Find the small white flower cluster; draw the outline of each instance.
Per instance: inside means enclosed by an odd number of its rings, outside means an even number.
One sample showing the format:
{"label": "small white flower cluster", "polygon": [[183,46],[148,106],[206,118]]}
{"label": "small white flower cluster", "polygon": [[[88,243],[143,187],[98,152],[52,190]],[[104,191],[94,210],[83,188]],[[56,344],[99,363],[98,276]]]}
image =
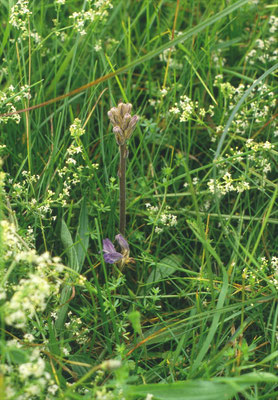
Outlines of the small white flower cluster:
{"label": "small white flower cluster", "polygon": [[173,56],[176,50],[174,47],[173,47],[163,51],[159,56],[160,61],[167,63],[168,67],[176,70],[180,70],[183,69],[184,65],[183,63],[177,61]]}
{"label": "small white flower cluster", "polygon": [[1,364],[0,369],[0,373],[3,374],[5,382],[5,390],[4,394],[6,399],[28,400],[38,398],[44,398],[48,400],[55,400],[59,388],[55,383],[47,369],[47,364],[42,356],[39,348],[25,348],[20,343],[15,340],[11,340],[7,342],[7,349],[12,351],[18,349],[22,354],[24,353],[25,362],[16,365]]}
{"label": "small white flower cluster", "polygon": [[62,280],[58,278],[59,274],[63,272],[64,266],[60,263],[60,259],[56,257],[52,258],[48,252],[38,256],[35,251],[36,250],[20,251],[15,255],[14,262],[21,265],[26,264],[36,266],[34,272],[30,272],[27,278],[21,279],[18,284],[12,287],[13,293],[10,299],[5,304],[5,322],[17,328],[25,328],[29,319],[33,317],[37,311],[43,312],[51,296],[57,296]]}
{"label": "small white flower cluster", "polygon": [[253,269],[248,268],[244,268],[242,276],[248,283],[252,288],[256,285],[261,285],[262,282],[265,281],[264,276],[268,275],[267,278],[267,283],[273,284],[277,290],[278,288],[278,257],[273,256],[269,262],[264,256],[259,259],[259,268]]}
{"label": "small white flower cluster", "polygon": [[214,67],[222,69],[222,66],[223,68],[227,61],[227,60],[222,54],[224,49],[225,48],[220,45],[223,43],[223,40],[218,38],[217,35],[215,38],[214,36],[213,42],[217,45],[212,47],[211,55],[211,59],[213,63]]}
{"label": "small white flower cluster", "polygon": [[11,84],[6,91],[7,92],[0,91],[0,105],[1,113],[14,113],[13,115],[0,117],[0,122],[7,123],[10,119],[15,121],[17,124],[19,123],[21,118],[19,114],[16,113],[16,107],[15,103],[17,103],[23,100],[24,99],[31,99],[30,87],[28,85],[24,85],[20,87],[20,91],[16,94],[15,91],[15,87]]}
{"label": "small white flower cluster", "polygon": [[272,33],[273,33],[277,31],[278,27],[278,17],[277,17],[273,15],[271,15],[269,19],[269,25],[271,25],[269,30],[271,34]]}
{"label": "small white flower cluster", "polygon": [[83,345],[90,340],[90,330],[88,327],[88,325],[83,322],[80,317],[78,317],[75,315],[73,315],[72,311],[69,311],[67,315],[69,319],[69,321],[65,323],[65,327],[69,333],[70,331],[71,333],[73,341],[74,339],[79,345]]}
{"label": "small white flower cluster", "polygon": [[[20,182],[14,182],[12,178],[8,179],[11,189],[9,194],[16,204],[21,204],[25,203],[25,199],[27,198],[31,199],[26,205],[27,212],[45,219],[48,214],[52,214],[52,206],[55,202],[54,197],[55,193],[51,190],[46,191],[44,199],[39,203],[35,197],[34,199],[34,184],[38,182],[40,178],[39,175],[31,175],[29,171],[22,171],[22,176],[25,178]],[[55,220],[55,216],[51,216],[50,219]]]}
{"label": "small white flower cluster", "polygon": [[220,195],[224,195],[228,193],[229,192],[235,192],[240,193],[251,188],[250,187],[249,183],[245,181],[245,179],[242,175],[240,178],[234,179],[232,178],[231,173],[227,172],[220,178],[212,179],[209,180],[208,185],[209,191],[214,194]]}
{"label": "small white flower cluster", "polygon": [[98,40],[97,40],[94,46],[94,50],[97,52],[101,51],[102,49],[103,48],[101,39],[100,39]]}
{"label": "small white flower cluster", "polygon": [[[252,139],[247,139],[242,149],[237,146],[235,148],[231,147],[226,155],[227,159],[233,157],[233,163],[234,167],[231,167],[231,165],[223,156],[220,160],[222,169],[219,169],[220,178],[214,179],[210,179],[208,183],[209,192],[220,195],[225,195],[226,193],[234,191],[240,193],[251,188],[247,180],[251,174],[252,178],[252,181],[256,183],[259,187],[263,189],[265,185],[265,179],[267,175],[272,169],[269,155],[273,150],[275,146],[268,141],[262,142],[257,142]],[[248,160],[249,167],[247,172],[241,174],[241,162],[244,160]],[[254,170],[256,171],[256,177],[252,176]],[[252,154],[243,154],[250,151],[252,149]]]}
{"label": "small white flower cluster", "polygon": [[83,10],[79,12],[74,12],[69,18],[73,20],[73,26],[76,31],[80,33],[81,37],[87,34],[86,29],[86,22],[92,23],[98,20],[102,21],[106,19],[108,15],[108,10],[113,8],[112,0],[98,0],[93,3],[94,8],[91,8],[86,11]]}
{"label": "small white flower cluster", "polygon": [[[21,176],[22,178],[20,182],[16,182],[11,178],[7,179],[7,182],[10,187],[9,195],[13,201],[13,205],[17,209],[18,206],[20,210],[24,204],[24,210],[26,217],[30,218],[39,217],[45,220],[55,221],[56,217],[53,213],[54,209],[58,204],[66,207],[74,189],[82,181],[87,181],[88,177],[88,168],[80,163],[79,153],[83,156],[83,146],[80,138],[85,132],[81,125],[81,121],[76,119],[70,127],[70,132],[73,139],[66,152],[66,156],[61,167],[56,170],[58,176],[62,180],[55,179],[55,185],[48,187],[43,196],[36,198],[35,188],[39,186],[40,175],[32,175],[27,171],[22,171]],[[90,168],[98,169],[99,164],[93,163]],[[29,199],[27,203],[25,199]]]}
{"label": "small white flower cluster", "polygon": [[266,175],[270,172],[272,168],[271,166],[269,154],[274,147],[274,145],[269,142],[269,141],[257,143],[252,139],[248,139],[245,145],[247,149],[251,149],[254,153],[249,155],[248,158],[250,162],[251,160],[250,166],[252,165],[256,170],[256,171],[261,173],[261,185],[264,186],[265,182]]}
{"label": "small white flower cluster", "polygon": [[1,114],[8,113],[15,113],[13,114],[8,116],[4,116],[0,117],[0,123],[6,123],[10,120],[12,120],[19,124],[21,118],[19,114],[16,113],[16,106],[15,104],[21,101],[25,98],[29,99],[31,98],[30,89],[27,85],[21,86],[20,91],[17,95],[15,92],[15,88],[11,84],[5,92],[1,91],[0,92],[0,106]]}
{"label": "small white flower cluster", "polygon": [[160,89],[160,93],[162,97],[165,97],[167,94],[170,88],[169,87],[165,88],[167,87],[162,87],[164,88]]}
{"label": "small white flower cluster", "polygon": [[95,399],[98,400],[116,400],[115,395],[112,391],[107,391],[109,390],[105,387],[103,387],[96,391],[95,396],[96,396]]}
{"label": "small white flower cluster", "polygon": [[[168,66],[168,67],[176,70],[180,70],[184,68],[184,63],[182,62],[180,62],[176,59],[174,57],[176,50],[176,48],[174,47],[170,47],[172,48],[165,49],[159,56],[160,61],[165,62]],[[177,37],[183,34],[183,32],[179,31],[175,31],[174,33],[174,37]],[[172,40],[172,31],[169,35],[169,40]]]}
{"label": "small white flower cluster", "polygon": [[271,258],[270,265],[272,275],[271,280],[271,281],[276,288],[277,290],[278,288],[278,257],[274,256]]}
{"label": "small white flower cluster", "polygon": [[252,139],[248,139],[246,143],[246,147],[251,149],[255,152],[257,152],[260,150],[270,150],[274,148],[274,145],[269,142],[270,141],[262,142],[258,143],[256,142]]}
{"label": "small white flower cluster", "polygon": [[22,241],[21,241],[16,229],[15,225],[7,220],[4,219],[0,221],[1,230],[1,234],[2,244],[4,248],[4,252],[3,256],[4,260],[8,260],[8,259],[13,257],[16,253],[23,250],[24,248]]}
{"label": "small white flower cluster", "polygon": [[14,286],[13,288],[15,291],[10,301],[6,302],[5,307],[5,311],[6,315],[5,320],[6,324],[11,325],[17,328],[23,328],[26,326],[28,319],[33,317],[36,311],[44,311],[46,304],[47,300],[51,293],[50,285],[46,279],[42,278],[36,274],[29,274],[28,279],[21,279],[18,286]]}
{"label": "small white flower cluster", "polygon": [[269,31],[263,39],[261,34],[261,38],[256,39],[254,46],[247,54],[246,59],[249,64],[254,65],[259,62],[264,64],[277,61],[278,58],[277,39],[273,34],[277,31],[278,27],[278,17],[271,15],[268,22],[270,26]]}
{"label": "small white flower cluster", "polygon": [[167,206],[166,206],[164,212],[159,211],[159,210],[158,206],[153,206],[149,203],[146,203],[145,205],[148,213],[148,217],[149,223],[155,225],[155,232],[159,234],[162,233],[165,227],[173,227],[177,225],[177,216],[169,212],[171,207]]}
{"label": "small white flower cluster", "polygon": [[11,7],[11,12],[9,20],[9,23],[16,29],[20,31],[20,37],[25,39],[28,35],[28,20],[32,12],[31,13],[28,7],[29,7],[29,1],[27,0],[18,0],[16,4],[15,5]]}
{"label": "small white flower cluster", "polygon": [[232,99],[235,92],[236,92],[236,88],[231,85],[230,82],[222,82],[223,76],[220,74],[216,76],[214,82],[214,86],[215,86],[219,87],[220,91],[225,98]]}
{"label": "small white flower cluster", "polygon": [[[62,193],[60,193],[56,201],[64,206],[67,204],[67,200],[70,196],[73,187],[80,183],[83,176],[87,180],[87,176],[85,172],[85,168],[77,158],[80,153],[84,159],[83,155],[82,144],[80,137],[84,135],[85,131],[81,124],[81,122],[77,117],[69,128],[71,136],[73,139],[73,141],[68,148],[65,161],[65,166],[59,169],[58,170],[58,176],[63,178],[63,188]],[[98,169],[99,165],[96,163],[90,164],[94,169]]]}
{"label": "small white flower cluster", "polygon": [[[276,106],[276,100],[274,91],[271,90],[268,85],[261,82],[252,90],[249,97],[253,100],[243,105],[241,109],[237,114],[230,128],[232,132],[242,136],[250,126],[250,123],[262,124],[269,118],[270,118]],[[229,83],[223,81],[223,75],[220,74],[215,77],[214,86],[218,87],[222,94],[225,100],[223,104],[226,110],[224,115],[227,119],[232,109],[233,109],[244,93],[251,86],[240,83],[238,87],[234,87]],[[218,134],[222,132],[224,126],[220,125],[216,126],[215,130],[212,134],[211,141],[216,141]]]}
{"label": "small white flower cluster", "polygon": [[69,129],[70,131],[71,136],[76,139],[80,138],[85,133],[85,129],[82,127],[80,119],[76,118],[75,118],[74,122],[71,125]]}
{"label": "small white flower cluster", "polygon": [[198,108],[198,103],[196,100],[195,102],[185,95],[181,95],[180,98],[179,102],[176,102],[174,106],[170,108],[169,112],[175,115],[179,115],[180,122],[185,122],[194,117],[196,117],[197,112]]}

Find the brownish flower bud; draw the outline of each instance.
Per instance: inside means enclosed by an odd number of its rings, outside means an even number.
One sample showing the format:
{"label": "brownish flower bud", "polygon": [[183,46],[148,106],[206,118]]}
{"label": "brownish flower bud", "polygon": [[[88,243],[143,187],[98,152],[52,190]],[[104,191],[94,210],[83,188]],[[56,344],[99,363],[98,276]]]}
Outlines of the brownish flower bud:
{"label": "brownish flower bud", "polygon": [[131,136],[135,128],[136,124],[139,119],[140,118],[136,115],[132,117],[129,122],[127,129],[125,131],[125,135],[126,139],[129,139]]}
{"label": "brownish flower bud", "polygon": [[125,137],[124,133],[120,127],[118,126],[114,126],[113,131],[114,132],[117,144],[120,145],[124,144],[125,140],[126,140]]}
{"label": "brownish flower bud", "polygon": [[134,130],[139,117],[135,115],[135,116],[131,117],[131,112],[132,106],[130,103],[124,104],[126,103],[119,103],[117,107],[111,108],[108,113],[108,116],[113,126],[113,131],[115,134],[116,140],[119,145],[123,145],[131,136],[131,135]]}
{"label": "brownish flower bud", "polygon": [[119,111],[121,116],[123,117],[125,114],[129,114],[131,113],[132,105],[130,103],[124,104],[126,103],[119,103],[118,106]]}
{"label": "brownish flower bud", "polygon": [[129,114],[125,114],[122,121],[122,129],[125,131],[128,127],[131,119],[131,115]]}

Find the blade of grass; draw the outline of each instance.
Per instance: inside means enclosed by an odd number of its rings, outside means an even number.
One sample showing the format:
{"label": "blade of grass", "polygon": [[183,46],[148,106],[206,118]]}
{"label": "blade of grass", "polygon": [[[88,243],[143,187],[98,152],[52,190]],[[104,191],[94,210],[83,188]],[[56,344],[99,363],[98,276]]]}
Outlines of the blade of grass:
{"label": "blade of grass", "polygon": [[212,322],[210,329],[200,351],[199,352],[194,363],[193,364],[192,369],[192,373],[194,373],[199,367],[209,348],[212,343],[215,334],[217,330],[219,321],[221,314],[220,309],[223,307],[227,293],[228,289],[228,277],[227,273],[224,268],[222,268],[223,278],[223,284],[221,290],[216,307],[216,310],[220,310],[214,316]]}

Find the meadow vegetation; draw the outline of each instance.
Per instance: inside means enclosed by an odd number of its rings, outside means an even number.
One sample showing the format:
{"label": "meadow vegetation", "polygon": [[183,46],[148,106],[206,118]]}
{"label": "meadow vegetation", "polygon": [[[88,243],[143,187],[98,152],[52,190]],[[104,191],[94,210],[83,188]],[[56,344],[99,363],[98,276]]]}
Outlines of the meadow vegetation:
{"label": "meadow vegetation", "polygon": [[278,390],[278,308],[277,303],[278,273],[277,80],[278,62],[277,37],[278,27],[277,4],[270,0],[47,0],[0,0],[0,161],[0,400],[102,399],[107,400],[169,400],[276,399]]}

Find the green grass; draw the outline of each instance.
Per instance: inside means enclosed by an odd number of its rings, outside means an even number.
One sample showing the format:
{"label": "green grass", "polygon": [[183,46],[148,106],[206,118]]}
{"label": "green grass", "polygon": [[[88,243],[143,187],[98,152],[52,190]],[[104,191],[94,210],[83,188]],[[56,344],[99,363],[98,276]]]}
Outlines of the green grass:
{"label": "green grass", "polygon": [[[277,5],[271,2],[197,0],[84,2],[69,0],[62,4],[52,1],[2,1],[0,11],[0,117],[1,151],[0,300],[1,332],[0,399],[168,399],[275,399],[277,395],[278,244],[277,185],[277,56],[275,49],[278,26]],[[119,153],[107,112],[121,101],[132,103],[133,111],[140,119],[128,144],[127,179],[127,221],[126,234],[132,259],[123,267],[105,263],[102,254],[102,240],[108,237],[112,242],[119,231],[119,190],[118,177]],[[73,15],[82,10],[88,18],[78,32]],[[21,3],[31,11],[19,16]]]}

